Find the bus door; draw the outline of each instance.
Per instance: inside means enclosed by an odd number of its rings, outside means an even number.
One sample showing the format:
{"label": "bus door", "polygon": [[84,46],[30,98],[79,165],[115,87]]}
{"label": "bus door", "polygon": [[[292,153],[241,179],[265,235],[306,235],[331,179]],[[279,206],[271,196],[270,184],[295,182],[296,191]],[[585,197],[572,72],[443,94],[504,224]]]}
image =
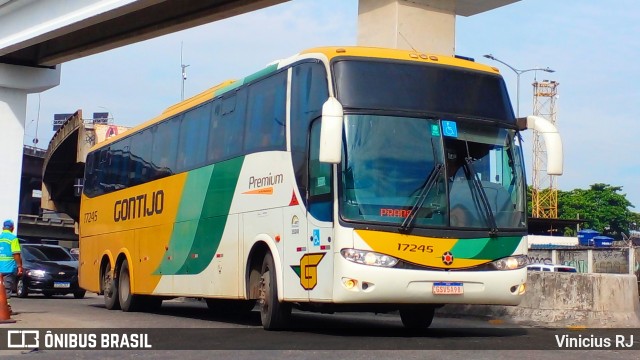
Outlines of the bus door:
{"label": "bus door", "polygon": [[313,123],[311,130],[309,158],[309,178],[307,208],[307,233],[308,241],[306,258],[301,260],[301,284],[308,292],[309,300],[328,300],[332,298],[333,280],[333,255],[334,247],[333,240],[334,236],[333,225],[333,179],[332,172],[335,165],[327,163],[320,163],[319,158],[320,128],[320,121],[318,120]]}
{"label": "bus door", "polygon": [[[288,206],[283,209],[284,232],[283,251],[283,289],[286,300],[291,301],[300,301],[304,302],[308,301],[308,293],[302,285],[303,281],[301,277],[301,263],[306,257],[308,245],[307,230],[306,212],[302,206]],[[294,192],[291,202],[296,205],[303,203]],[[301,195],[306,197],[306,194]]]}

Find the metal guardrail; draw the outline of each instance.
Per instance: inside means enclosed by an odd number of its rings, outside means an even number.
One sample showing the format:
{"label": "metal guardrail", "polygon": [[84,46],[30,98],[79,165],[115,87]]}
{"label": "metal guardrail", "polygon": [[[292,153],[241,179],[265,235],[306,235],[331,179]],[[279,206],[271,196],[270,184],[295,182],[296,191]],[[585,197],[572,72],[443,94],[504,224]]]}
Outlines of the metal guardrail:
{"label": "metal guardrail", "polygon": [[33,156],[41,158],[44,158],[46,153],[46,149],[42,149],[33,146],[25,145],[23,147],[23,153],[27,155]]}
{"label": "metal guardrail", "polygon": [[66,139],[69,135],[78,130],[80,126],[84,124],[82,117],[82,111],[78,109],[73,115],[68,118],[65,122],[56,132],[53,136],[46,151],[44,162],[43,169],[46,169],[49,161],[52,155],[55,151]]}
{"label": "metal guardrail", "polygon": [[40,216],[34,215],[28,215],[20,214],[18,217],[18,224],[29,224],[41,226],[69,227],[73,228],[75,223],[73,219],[51,218],[44,218]]}

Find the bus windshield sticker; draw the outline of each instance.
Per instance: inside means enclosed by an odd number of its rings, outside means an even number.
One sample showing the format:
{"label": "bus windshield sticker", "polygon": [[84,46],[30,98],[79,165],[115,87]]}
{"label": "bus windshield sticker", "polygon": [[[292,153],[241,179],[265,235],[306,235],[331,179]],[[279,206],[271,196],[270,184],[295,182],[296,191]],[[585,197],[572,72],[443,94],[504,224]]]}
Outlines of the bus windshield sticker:
{"label": "bus windshield sticker", "polygon": [[299,234],[299,218],[295,215],[294,215],[291,220],[291,234],[296,235],[294,234]]}
{"label": "bus windshield sticker", "polygon": [[435,137],[439,137],[440,135],[440,130],[438,125],[434,124],[432,124],[431,127],[431,135]]}
{"label": "bus windshield sticker", "polygon": [[457,125],[455,121],[442,120],[442,128],[443,134],[444,136],[457,138],[458,136]]}

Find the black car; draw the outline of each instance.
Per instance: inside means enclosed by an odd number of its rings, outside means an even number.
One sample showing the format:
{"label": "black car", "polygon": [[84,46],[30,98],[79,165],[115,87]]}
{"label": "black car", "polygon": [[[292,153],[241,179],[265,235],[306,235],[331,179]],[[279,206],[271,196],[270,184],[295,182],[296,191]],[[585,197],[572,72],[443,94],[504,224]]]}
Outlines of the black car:
{"label": "black car", "polygon": [[76,299],[82,299],[85,295],[86,291],[78,286],[78,261],[65,248],[56,245],[38,244],[21,244],[21,253],[23,265],[23,275],[18,279],[16,287],[16,293],[18,297],[26,297],[31,293],[41,293],[46,297],[50,297],[55,294],[64,295],[72,293]]}

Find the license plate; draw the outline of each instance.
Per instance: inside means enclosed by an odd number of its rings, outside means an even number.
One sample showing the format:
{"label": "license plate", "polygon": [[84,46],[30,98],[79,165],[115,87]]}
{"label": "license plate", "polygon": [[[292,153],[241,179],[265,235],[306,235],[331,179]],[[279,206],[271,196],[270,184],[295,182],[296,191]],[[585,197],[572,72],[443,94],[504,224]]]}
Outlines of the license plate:
{"label": "license plate", "polygon": [[70,283],[68,282],[54,282],[54,288],[68,288],[70,287]]}
{"label": "license plate", "polygon": [[455,295],[464,293],[463,282],[435,282],[433,286],[433,291],[432,289],[433,294],[438,295]]}

